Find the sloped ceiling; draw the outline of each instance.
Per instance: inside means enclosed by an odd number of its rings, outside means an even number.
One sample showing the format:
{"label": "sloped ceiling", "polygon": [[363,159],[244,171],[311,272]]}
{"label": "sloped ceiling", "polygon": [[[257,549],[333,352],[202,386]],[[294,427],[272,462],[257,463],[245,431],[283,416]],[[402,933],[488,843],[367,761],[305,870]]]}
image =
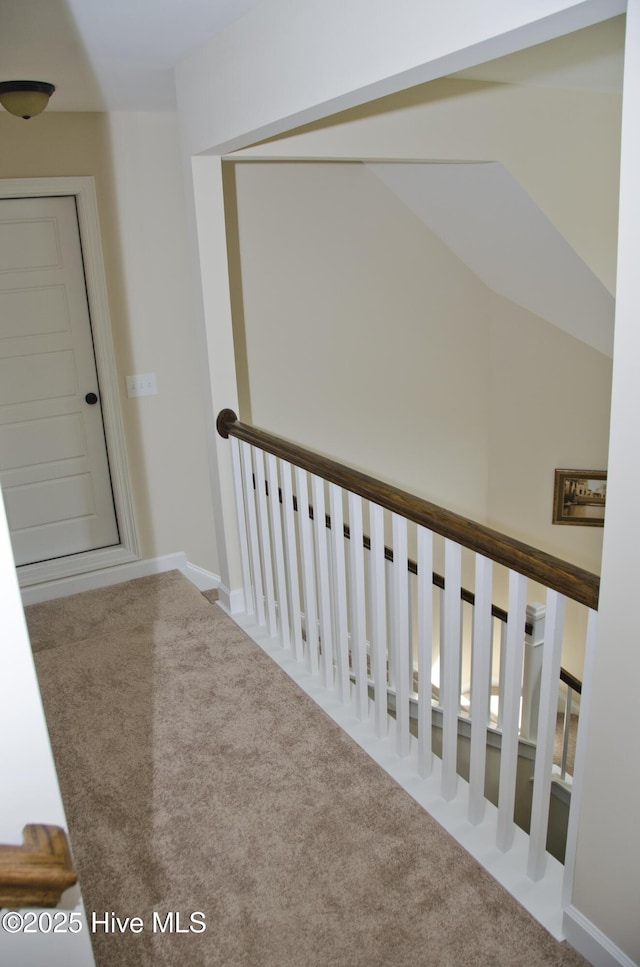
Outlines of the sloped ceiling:
{"label": "sloped ceiling", "polygon": [[460,164],[369,164],[370,170],[446,244],[452,252],[470,268],[487,287],[610,357],[613,353],[614,298],[508,171],[500,163]]}

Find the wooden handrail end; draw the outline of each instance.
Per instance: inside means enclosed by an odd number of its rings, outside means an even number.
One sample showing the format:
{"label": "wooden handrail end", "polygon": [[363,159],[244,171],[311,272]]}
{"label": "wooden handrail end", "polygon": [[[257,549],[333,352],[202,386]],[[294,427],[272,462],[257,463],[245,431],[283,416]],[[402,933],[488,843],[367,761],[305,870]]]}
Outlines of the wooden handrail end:
{"label": "wooden handrail end", "polygon": [[18,908],[23,907],[53,907],[57,905],[63,893],[78,881],[71,855],[66,832],[60,827],[41,824],[28,824],[23,831],[23,846],[0,845],[0,907]]}
{"label": "wooden handrail end", "polygon": [[238,421],[238,416],[231,408],[225,408],[219,412],[216,422],[217,431],[221,437],[228,440],[229,433],[228,426]]}

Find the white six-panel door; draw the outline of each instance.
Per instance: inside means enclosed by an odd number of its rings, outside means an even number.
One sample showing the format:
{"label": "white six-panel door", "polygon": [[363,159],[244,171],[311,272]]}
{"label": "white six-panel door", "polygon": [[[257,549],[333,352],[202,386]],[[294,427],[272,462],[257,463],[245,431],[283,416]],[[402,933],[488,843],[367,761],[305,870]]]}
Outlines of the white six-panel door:
{"label": "white six-panel door", "polygon": [[17,565],[23,565],[116,545],[120,542],[110,480],[74,196],[0,199],[0,475]]}

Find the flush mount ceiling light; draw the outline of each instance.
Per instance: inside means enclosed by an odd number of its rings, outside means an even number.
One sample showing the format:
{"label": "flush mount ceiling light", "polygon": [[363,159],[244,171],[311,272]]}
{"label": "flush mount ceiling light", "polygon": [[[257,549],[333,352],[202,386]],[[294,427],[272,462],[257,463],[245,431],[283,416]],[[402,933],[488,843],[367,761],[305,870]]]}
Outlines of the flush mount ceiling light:
{"label": "flush mount ceiling light", "polygon": [[54,85],[47,82],[22,80],[0,82],[0,103],[10,113],[16,116],[28,119],[42,112],[47,106],[50,96],[55,90]]}

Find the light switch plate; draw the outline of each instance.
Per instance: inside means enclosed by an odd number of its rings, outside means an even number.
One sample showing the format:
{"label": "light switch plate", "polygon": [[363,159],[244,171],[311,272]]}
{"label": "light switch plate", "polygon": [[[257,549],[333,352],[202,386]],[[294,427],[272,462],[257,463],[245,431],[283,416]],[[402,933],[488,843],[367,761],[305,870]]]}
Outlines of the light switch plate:
{"label": "light switch plate", "polygon": [[158,391],[157,386],[156,373],[141,374],[126,376],[126,385],[127,395],[129,398],[143,396],[156,395]]}

